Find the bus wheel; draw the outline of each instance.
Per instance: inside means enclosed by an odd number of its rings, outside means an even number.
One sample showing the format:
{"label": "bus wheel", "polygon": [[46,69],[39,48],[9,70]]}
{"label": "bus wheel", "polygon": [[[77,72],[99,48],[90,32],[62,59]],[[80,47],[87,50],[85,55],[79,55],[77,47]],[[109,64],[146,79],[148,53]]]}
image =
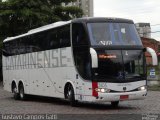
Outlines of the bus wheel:
{"label": "bus wheel", "polygon": [[112,102],[111,103],[112,107],[115,107],[113,108],[118,107],[119,103],[119,101],[114,101]]}
{"label": "bus wheel", "polygon": [[69,101],[71,106],[74,107],[77,105],[77,100],[76,102],[75,97],[74,90],[71,84],[69,84],[67,88],[66,96]]}
{"label": "bus wheel", "polygon": [[13,84],[12,87],[12,92],[14,95],[13,96],[15,100],[18,100],[20,96],[19,95],[18,90],[15,84]]}
{"label": "bus wheel", "polygon": [[19,95],[21,100],[25,100],[26,95],[25,94],[23,84],[20,84],[19,87]]}

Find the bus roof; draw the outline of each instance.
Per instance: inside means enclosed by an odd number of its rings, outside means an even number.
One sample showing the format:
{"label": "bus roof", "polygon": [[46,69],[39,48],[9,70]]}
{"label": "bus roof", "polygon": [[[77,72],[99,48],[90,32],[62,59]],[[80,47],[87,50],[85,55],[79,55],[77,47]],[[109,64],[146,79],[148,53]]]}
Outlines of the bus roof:
{"label": "bus roof", "polygon": [[60,21],[58,22],[57,22],[50,24],[37,28],[30,30],[26,33],[24,34],[13,37],[9,37],[4,40],[3,42],[11,41],[12,40],[26,36],[31,35],[35,33],[36,33],[47,30],[61,26],[71,23],[71,21]]}
{"label": "bus roof", "polygon": [[35,33],[41,32],[47,30],[61,26],[72,23],[83,22],[87,23],[88,22],[114,22],[129,23],[133,23],[133,21],[128,19],[117,18],[113,18],[97,17],[88,17],[84,18],[79,18],[68,21],[61,21],[50,24],[34,29],[31,30],[24,34],[13,37],[9,37],[4,40],[3,42],[11,41],[12,40],[26,36],[31,35]]}
{"label": "bus roof", "polygon": [[128,19],[119,18],[107,17],[88,17],[84,18],[79,18],[72,20],[73,24],[75,22],[114,22],[127,23],[133,23],[133,21]]}

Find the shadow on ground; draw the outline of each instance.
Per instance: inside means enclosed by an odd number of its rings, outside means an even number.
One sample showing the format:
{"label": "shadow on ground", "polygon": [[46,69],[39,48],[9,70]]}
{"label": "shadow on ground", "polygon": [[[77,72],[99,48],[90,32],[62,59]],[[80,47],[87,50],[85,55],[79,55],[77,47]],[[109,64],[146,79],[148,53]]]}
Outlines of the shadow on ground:
{"label": "shadow on ground", "polygon": [[[92,109],[101,110],[119,110],[124,109],[122,110],[127,110],[138,109],[132,106],[121,105],[121,101],[119,106],[115,108],[116,107],[111,106],[110,102],[104,103],[100,103],[84,102],[78,102],[77,106],[75,107],[78,108]],[[48,103],[56,105],[69,106],[70,106],[70,105],[69,101],[62,99],[54,98],[50,97],[46,97],[36,96],[28,95],[26,100],[24,101],[27,102],[37,102],[44,103]],[[13,97],[10,99],[14,99]]]}

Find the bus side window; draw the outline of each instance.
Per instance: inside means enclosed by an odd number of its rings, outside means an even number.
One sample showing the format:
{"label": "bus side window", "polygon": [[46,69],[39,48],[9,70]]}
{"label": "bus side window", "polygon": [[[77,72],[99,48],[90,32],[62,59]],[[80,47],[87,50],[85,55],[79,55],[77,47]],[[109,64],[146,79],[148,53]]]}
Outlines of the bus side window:
{"label": "bus side window", "polygon": [[10,56],[11,52],[10,54],[10,50],[9,46],[10,48],[8,41],[7,43],[3,43],[3,50],[2,51],[4,56]]}
{"label": "bus side window", "polygon": [[70,39],[70,26],[68,25],[69,26],[65,26],[61,28],[60,29],[60,46],[61,48],[66,47],[67,47],[71,46]]}
{"label": "bus side window", "polygon": [[48,44],[47,47],[48,45],[48,49],[56,49],[60,47],[60,42],[58,32],[56,29],[52,29],[52,31],[51,29],[46,37],[49,39],[45,41],[44,42]]}
{"label": "bus side window", "polygon": [[25,54],[26,52],[26,48],[25,41],[27,41],[27,37],[24,37],[20,39],[19,42],[19,53],[21,54]]}
{"label": "bus side window", "polygon": [[32,39],[31,44],[32,46],[31,47],[33,51],[33,52],[37,52],[41,51],[46,50],[46,44],[44,43],[46,39],[46,35],[45,32],[42,32],[35,34]]}
{"label": "bus side window", "polygon": [[19,49],[18,43],[18,39],[14,41],[10,41],[9,43],[10,47],[9,46],[10,52],[10,54],[13,55],[18,55],[19,54],[19,50],[18,47]]}

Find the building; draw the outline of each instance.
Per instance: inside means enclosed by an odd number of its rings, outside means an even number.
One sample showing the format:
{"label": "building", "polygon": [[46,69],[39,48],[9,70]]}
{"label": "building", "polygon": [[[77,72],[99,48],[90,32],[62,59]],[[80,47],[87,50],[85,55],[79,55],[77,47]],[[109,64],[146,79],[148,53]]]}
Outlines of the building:
{"label": "building", "polygon": [[84,16],[87,17],[93,17],[93,0],[77,0],[77,2],[80,8],[82,8],[83,12],[84,12]]}
{"label": "building", "polygon": [[84,13],[84,17],[93,17],[93,0],[78,0],[75,2],[73,2],[67,5],[68,6],[76,6],[82,9]]}
{"label": "building", "polygon": [[[93,0],[76,0],[76,2],[72,2],[72,3],[66,5],[64,2],[62,5],[67,6],[76,6],[82,9],[84,13],[84,16],[82,17],[93,17],[93,13],[94,15],[93,10],[94,5],[93,4]],[[6,0],[2,0],[2,2],[8,1]]]}
{"label": "building", "polygon": [[136,24],[136,28],[141,38],[142,37],[147,38],[151,38],[151,28],[150,23],[136,23],[135,26]]}

